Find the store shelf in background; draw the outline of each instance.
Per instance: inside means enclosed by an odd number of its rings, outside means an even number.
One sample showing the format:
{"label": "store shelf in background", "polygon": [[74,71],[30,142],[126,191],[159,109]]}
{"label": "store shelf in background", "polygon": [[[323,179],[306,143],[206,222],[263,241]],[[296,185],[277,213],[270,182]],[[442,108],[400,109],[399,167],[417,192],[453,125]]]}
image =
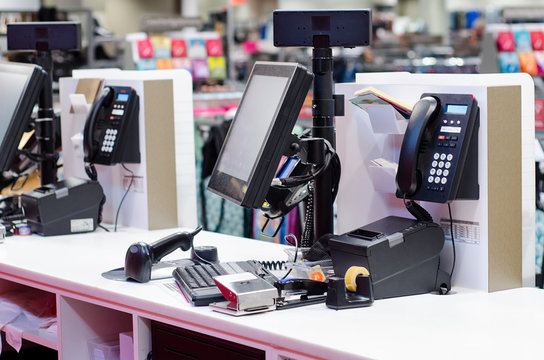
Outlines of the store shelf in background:
{"label": "store shelf in background", "polygon": [[132,58],[135,68],[139,70],[172,69],[182,68],[191,71],[194,83],[207,81],[218,82],[224,81],[227,77],[226,59],[222,41],[218,33],[212,32],[174,32],[161,34],[134,33],[127,35],[127,40],[131,44]]}
{"label": "store shelf in background", "polygon": [[123,55],[125,47],[125,39],[120,37],[113,36],[113,34],[99,26],[95,21],[92,10],[88,8],[67,8],[58,10],[58,17],[73,21],[80,21],[82,25],[82,43],[86,58],[86,63],[85,67],[90,68],[123,68]]}
{"label": "store shelf in background", "polygon": [[527,21],[535,21],[540,22],[544,17],[544,7],[540,6],[516,6],[514,7],[505,7],[502,12],[502,16],[505,21],[509,23],[514,22]]}
{"label": "store shelf in background", "polygon": [[[544,74],[544,24],[516,24],[514,25],[498,26],[488,27],[487,30],[491,35],[491,41],[495,41],[496,51],[496,60],[498,63],[500,72],[526,72],[533,76]],[[487,60],[492,62],[492,59]]]}
{"label": "store shelf in background", "polygon": [[480,72],[485,73],[505,72],[510,73],[523,72],[527,73],[533,77],[535,84],[535,93],[538,97],[544,95],[544,23],[520,22],[509,24],[488,24],[486,27],[482,55],[482,63],[480,67]]}
{"label": "store shelf in background", "polygon": [[233,91],[215,91],[194,93],[193,98],[193,111],[196,126],[212,126],[221,124],[225,119],[229,110],[237,108],[244,92],[235,90]]}

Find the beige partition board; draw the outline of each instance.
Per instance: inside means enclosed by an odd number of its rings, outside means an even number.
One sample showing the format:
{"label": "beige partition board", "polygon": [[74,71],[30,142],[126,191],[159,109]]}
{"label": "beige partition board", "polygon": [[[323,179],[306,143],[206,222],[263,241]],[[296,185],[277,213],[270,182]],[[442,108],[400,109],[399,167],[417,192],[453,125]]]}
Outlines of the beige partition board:
{"label": "beige partition board", "polygon": [[[147,167],[147,183],[149,228],[150,230],[177,226],[177,197],[175,163],[174,101],[173,96],[173,80],[145,80],[144,87],[145,126]],[[163,169],[171,167],[172,171],[164,172]]]}
{"label": "beige partition board", "polygon": [[488,218],[489,222],[488,253],[489,268],[488,277],[488,283],[489,291],[493,291],[522,287],[522,174],[521,161],[522,157],[521,94],[521,86],[499,86],[487,88],[488,150]]}

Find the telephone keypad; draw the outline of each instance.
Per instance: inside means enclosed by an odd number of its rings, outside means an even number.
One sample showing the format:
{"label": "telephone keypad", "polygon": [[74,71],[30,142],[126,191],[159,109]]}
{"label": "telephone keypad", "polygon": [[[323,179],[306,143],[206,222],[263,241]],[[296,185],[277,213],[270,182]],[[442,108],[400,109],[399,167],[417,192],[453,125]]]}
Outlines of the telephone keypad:
{"label": "telephone keypad", "polygon": [[454,157],[454,155],[450,153],[434,153],[433,156],[432,166],[429,171],[429,175],[427,181],[430,185],[426,186],[428,190],[437,191],[445,191],[445,186],[448,182],[448,177],[450,173],[451,163]]}
{"label": "telephone keypad", "polygon": [[101,149],[101,151],[107,153],[111,153],[113,150],[118,131],[117,129],[113,129],[109,128],[110,129],[106,129],[105,135],[103,141]]}

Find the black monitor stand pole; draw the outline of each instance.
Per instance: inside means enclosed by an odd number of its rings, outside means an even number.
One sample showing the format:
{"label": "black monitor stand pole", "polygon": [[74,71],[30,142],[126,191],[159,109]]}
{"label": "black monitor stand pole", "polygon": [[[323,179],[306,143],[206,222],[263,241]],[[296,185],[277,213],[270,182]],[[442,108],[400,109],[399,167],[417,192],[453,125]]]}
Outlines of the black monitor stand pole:
{"label": "black monitor stand pole", "polygon": [[[335,133],[334,116],[343,116],[343,96],[334,95],[333,70],[333,61],[332,50],[329,46],[329,36],[314,36],[313,43],[313,65],[314,81],[312,111],[313,124],[312,131],[312,136],[326,139],[335,148]],[[333,184],[332,171],[329,166],[329,169],[315,180],[313,196],[314,218],[314,227],[313,242],[315,242],[322,236],[329,233],[333,233],[334,229],[334,217],[332,191]]]}
{"label": "black monitor stand pole", "polygon": [[42,186],[56,182],[57,168],[57,155],[55,147],[55,130],[52,85],[53,78],[52,73],[52,59],[50,51],[38,51],[37,56],[36,63],[41,66],[48,75],[41,90],[38,102],[38,116],[35,122],[35,134],[38,141],[39,153],[41,158],[40,163],[40,180]]}
{"label": "black monitor stand pole", "polygon": [[36,51],[35,64],[40,65],[47,74],[46,80],[41,90],[38,101],[38,115],[35,124],[35,135],[38,142],[38,148],[40,159],[40,174],[42,186],[57,182],[56,169],[58,155],[55,146],[55,118],[53,106],[53,91],[52,87],[53,79],[53,64],[51,50],[81,50],[81,24],[77,22],[54,21],[52,22],[15,22],[7,25],[7,44],[8,50]]}

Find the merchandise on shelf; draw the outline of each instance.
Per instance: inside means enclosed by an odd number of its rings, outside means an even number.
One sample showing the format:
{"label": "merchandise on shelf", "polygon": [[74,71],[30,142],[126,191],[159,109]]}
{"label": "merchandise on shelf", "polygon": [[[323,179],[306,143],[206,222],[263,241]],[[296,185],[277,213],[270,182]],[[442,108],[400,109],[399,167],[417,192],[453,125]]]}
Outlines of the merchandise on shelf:
{"label": "merchandise on shelf", "polygon": [[520,66],[519,59],[517,53],[513,52],[503,52],[498,54],[499,70],[506,73],[519,72],[520,70]]}
{"label": "merchandise on shelf", "polygon": [[137,41],[138,53],[139,58],[142,59],[146,59],[153,58],[153,47],[150,39],[148,38],[146,39]]}
{"label": "merchandise on shelf", "polygon": [[544,24],[528,24],[495,24],[487,28],[487,32],[493,34],[495,41],[499,71],[507,73],[518,72],[524,72],[534,76],[540,75],[544,74]]}
{"label": "merchandise on shelf", "polygon": [[528,31],[526,30],[516,30],[514,33],[515,40],[516,46],[516,50],[519,52],[527,52],[532,50],[531,38]]}
{"label": "merchandise on shelf", "polygon": [[197,81],[214,80],[223,80],[227,78],[226,60],[223,49],[223,42],[217,33],[207,32],[185,34],[181,33],[165,34],[152,34],[148,35],[144,33],[130,34],[126,39],[132,43],[133,54],[133,61],[137,70],[174,69],[186,69],[191,72],[193,79]]}
{"label": "merchandise on shelf", "polygon": [[515,43],[514,34],[510,31],[502,31],[497,34],[497,47],[498,51],[505,52],[511,52],[515,51]]}
{"label": "merchandise on shelf", "polygon": [[533,52],[529,51],[525,52],[519,52],[518,54],[520,66],[520,71],[523,72],[527,73],[533,76],[537,76],[537,65]]}
{"label": "merchandise on shelf", "polygon": [[172,38],[171,41],[172,58],[183,58],[187,57],[187,48],[185,40],[183,39]]}
{"label": "merchandise on shelf", "polygon": [[534,55],[537,67],[537,74],[539,75],[543,75],[544,73],[544,51],[536,51],[533,53]]}
{"label": "merchandise on shelf", "polygon": [[544,33],[541,31],[531,31],[530,34],[532,45],[533,50],[537,51],[542,50],[544,50]]}

